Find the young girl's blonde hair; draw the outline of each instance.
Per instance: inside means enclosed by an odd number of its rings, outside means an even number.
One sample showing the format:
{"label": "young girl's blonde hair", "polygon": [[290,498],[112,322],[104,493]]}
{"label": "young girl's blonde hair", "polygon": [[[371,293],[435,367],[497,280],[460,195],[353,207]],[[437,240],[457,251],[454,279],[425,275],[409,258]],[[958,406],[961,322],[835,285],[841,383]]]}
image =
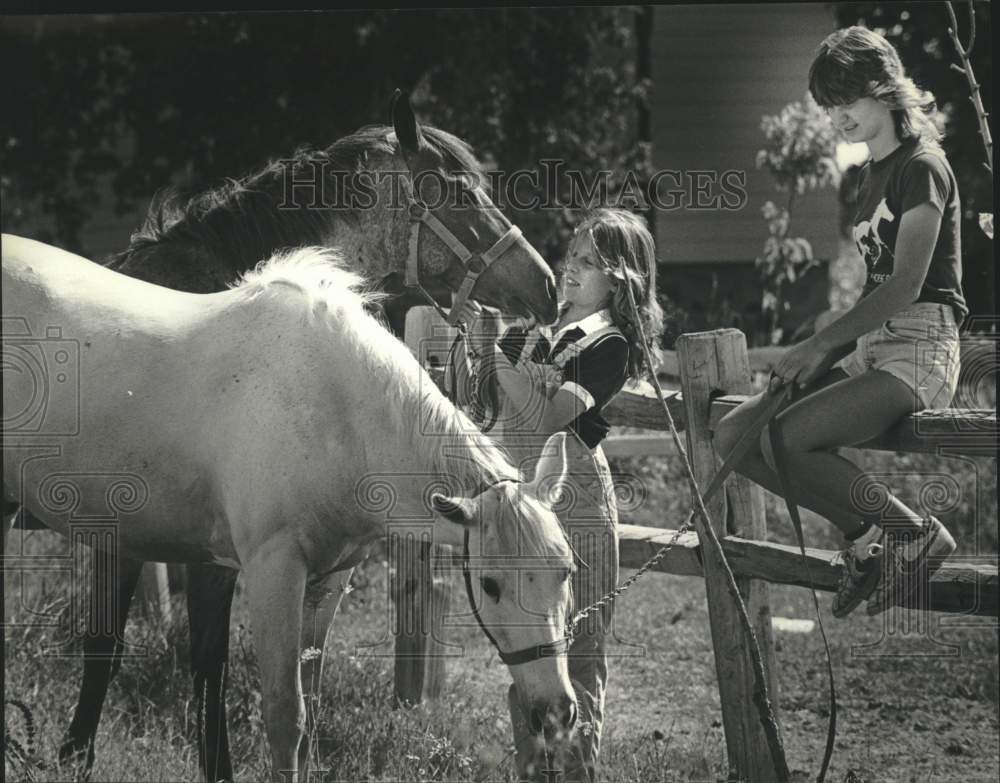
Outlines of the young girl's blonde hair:
{"label": "young girl's blonde hair", "polygon": [[821,43],[809,72],[809,90],[816,102],[823,108],[846,104],[865,97],[873,98],[891,109],[897,137],[902,141],[919,138],[936,144],[942,135],[935,122],[936,106],[933,94],[920,88],[906,75],[897,51],[890,42],[881,35],[861,26],[853,26],[833,32]]}
{"label": "young girl's blonde hair", "polygon": [[640,378],[644,370],[657,368],[647,368],[638,326],[625,285],[631,285],[642,329],[649,343],[650,353],[654,363],[659,361],[657,347],[660,341],[663,327],[663,312],[656,295],[656,266],[655,245],[652,235],[641,217],[626,210],[603,208],[587,213],[574,232],[576,236],[585,235],[592,241],[607,275],[614,285],[610,309],[613,322],[622,332],[629,344],[628,375],[633,380]]}

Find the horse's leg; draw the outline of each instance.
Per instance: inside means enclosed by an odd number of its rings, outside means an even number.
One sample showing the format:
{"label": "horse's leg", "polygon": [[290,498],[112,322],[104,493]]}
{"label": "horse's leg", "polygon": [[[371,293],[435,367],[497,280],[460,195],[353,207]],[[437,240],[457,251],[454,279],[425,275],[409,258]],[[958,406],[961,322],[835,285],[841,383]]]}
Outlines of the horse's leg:
{"label": "horse's leg", "polygon": [[98,628],[96,633],[86,632],[84,639],[84,672],[78,702],[64,742],[59,751],[60,763],[85,761],[84,772],[88,774],[94,762],[96,733],[109,683],[120,667],[123,651],[119,641],[123,639],[129,609],[144,563],[120,556],[117,560],[116,579],[111,584],[109,571],[103,558],[95,558],[92,564],[90,600],[88,604],[88,619],[96,615],[107,616],[107,609],[98,610],[98,602],[106,602],[111,599],[110,591],[114,589],[116,596],[114,626],[108,634],[105,628]]}
{"label": "horse's leg", "polygon": [[188,565],[187,600],[191,646],[191,665],[196,703],[199,763],[204,779],[210,782],[232,780],[232,767],[228,737],[226,711],[227,668],[231,606],[238,572],[232,569],[208,564]]}
{"label": "horse's leg", "polygon": [[297,780],[297,753],[305,725],[305,713],[299,667],[299,648],[307,570],[297,543],[288,536],[277,534],[260,546],[250,557],[241,558],[245,565],[244,578],[261,679],[263,716],[271,750],[273,775],[275,780],[293,783]]}
{"label": "horse's leg", "polygon": [[305,600],[303,606],[303,618],[300,647],[301,673],[306,709],[306,737],[300,745],[298,757],[300,775],[307,780],[310,752],[315,739],[317,712],[319,705],[325,647],[331,626],[354,569],[350,569],[307,582]]}

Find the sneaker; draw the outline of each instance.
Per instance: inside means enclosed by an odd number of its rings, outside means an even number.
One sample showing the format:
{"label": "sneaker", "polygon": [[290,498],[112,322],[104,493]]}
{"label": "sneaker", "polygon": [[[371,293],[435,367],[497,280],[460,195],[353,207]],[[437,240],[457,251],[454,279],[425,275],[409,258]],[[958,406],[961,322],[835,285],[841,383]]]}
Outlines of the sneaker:
{"label": "sneaker", "polygon": [[[930,516],[921,530],[887,530],[883,540],[890,554],[884,559],[883,578],[877,590],[867,603],[867,614],[873,616],[883,612],[893,605],[898,604],[905,606],[922,585],[928,584],[931,578],[940,568],[944,560],[956,550],[956,542],[940,521]],[[919,546],[914,554],[912,545],[918,542]]]}
{"label": "sneaker", "polygon": [[841,552],[839,559],[843,562],[843,567],[832,606],[832,614],[839,619],[845,617],[872,594],[876,587],[882,574],[882,544],[872,542],[867,549],[867,557],[863,559],[857,556],[852,546]]}

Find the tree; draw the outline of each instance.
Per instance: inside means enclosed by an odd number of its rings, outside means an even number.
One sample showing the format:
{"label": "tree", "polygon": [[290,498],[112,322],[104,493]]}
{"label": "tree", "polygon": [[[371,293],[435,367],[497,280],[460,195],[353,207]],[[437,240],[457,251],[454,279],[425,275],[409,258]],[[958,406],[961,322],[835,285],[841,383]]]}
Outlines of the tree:
{"label": "tree", "polygon": [[[412,90],[420,117],[465,139],[494,167],[510,172],[522,169],[542,173],[541,159],[557,157],[588,179],[607,169],[618,182],[629,172],[648,172],[650,150],[636,141],[636,118],[645,85],[635,76],[633,14],[629,8],[595,7],[566,10],[553,8],[299,13],[6,17],[0,20],[0,66],[5,74],[2,97],[6,119],[0,154],[2,216],[6,231],[47,216],[47,227],[35,236],[85,254],[82,237],[98,203],[110,193],[122,214],[144,204],[157,189],[169,184],[200,190],[223,177],[239,176],[306,143],[322,147],[365,124],[387,122],[387,100],[395,86]],[[530,240],[551,259],[568,234],[567,213],[558,209],[525,211],[515,215]],[[541,175],[538,196],[550,186]]]}
{"label": "tree", "polygon": [[790,103],[777,115],[764,115],[760,126],[766,137],[766,146],[758,152],[756,163],[771,173],[779,190],[788,193],[787,207],[779,207],[769,200],[762,208],[762,214],[768,225],[769,234],[762,253],[755,261],[763,284],[762,313],[766,318],[769,343],[780,344],[783,334],[780,323],[788,307],[784,294],[785,283],[791,284],[815,264],[812,247],[806,238],[789,236],[790,222],[796,196],[829,184],[838,185],[840,173],[835,160],[836,148],[836,134],[828,119],[808,93],[803,101]]}

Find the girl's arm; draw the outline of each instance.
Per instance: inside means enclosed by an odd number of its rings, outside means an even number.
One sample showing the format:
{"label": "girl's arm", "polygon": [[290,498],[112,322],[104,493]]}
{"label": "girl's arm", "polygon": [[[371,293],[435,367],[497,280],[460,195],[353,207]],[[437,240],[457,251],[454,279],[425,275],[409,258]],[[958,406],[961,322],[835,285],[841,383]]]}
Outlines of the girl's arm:
{"label": "girl's arm", "polygon": [[494,347],[497,379],[503,391],[516,411],[523,412],[534,411],[540,409],[540,413],[520,420],[522,426],[529,425],[534,429],[521,431],[527,434],[551,434],[559,431],[586,410],[584,402],[574,394],[562,388],[558,389],[551,399],[547,397],[541,386],[527,368],[514,366],[499,347]]}
{"label": "girl's arm", "polygon": [[831,350],[878,327],[894,314],[917,299],[927,274],[943,216],[931,203],[922,203],[903,213],[897,235],[894,271],[890,277],[846,313],[815,336],[820,349]]}
{"label": "girl's arm", "polygon": [[902,215],[895,245],[894,270],[890,277],[843,315],[818,333],[790,348],[775,368],[775,373],[786,382],[803,386],[815,380],[829,365],[829,356],[862,335],[879,327],[894,314],[916,300],[927,274],[941,222],[941,214],[934,205],[924,202],[910,209]]}

